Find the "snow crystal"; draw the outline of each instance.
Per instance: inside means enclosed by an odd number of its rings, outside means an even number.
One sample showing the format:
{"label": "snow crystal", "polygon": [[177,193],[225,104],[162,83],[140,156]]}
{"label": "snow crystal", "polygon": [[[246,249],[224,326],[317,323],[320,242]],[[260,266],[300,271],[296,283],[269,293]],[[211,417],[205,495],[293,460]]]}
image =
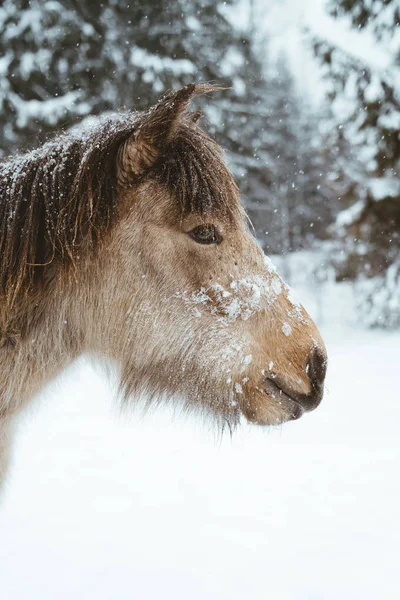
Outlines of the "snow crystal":
{"label": "snow crystal", "polygon": [[235,391],[239,394],[243,394],[243,390],[241,385],[238,383],[236,383],[235,386]]}
{"label": "snow crystal", "polygon": [[251,364],[252,360],[252,355],[246,355],[242,361],[242,364],[245,366],[247,366]]}
{"label": "snow crystal", "polygon": [[272,290],[274,291],[277,296],[281,294],[282,290],[282,286],[280,281],[279,278],[275,277],[272,279],[271,286]]}
{"label": "snow crystal", "polygon": [[288,301],[292,304],[292,306],[301,308],[301,304],[300,303],[295,297],[292,289],[288,286],[287,287],[287,297]]}
{"label": "snow crystal", "polygon": [[269,370],[272,370],[274,366],[274,362],[272,361],[270,361],[268,366]]}
{"label": "snow crystal", "polygon": [[222,340],[219,334],[219,339],[222,345],[213,358],[216,367],[224,372],[228,373],[227,383],[231,383],[231,377],[229,374],[232,368],[237,368],[243,360],[243,356],[247,349],[243,343],[243,340],[237,341],[232,341],[232,337],[230,333],[226,340]]}
{"label": "snow crystal", "polygon": [[282,327],[282,332],[287,336],[288,336],[292,333],[292,329],[290,325],[289,324],[285,322]]}
{"label": "snow crystal", "polygon": [[264,263],[264,265],[269,273],[276,273],[276,268],[269,257],[265,255],[264,255],[263,259]]}
{"label": "snow crystal", "polygon": [[197,305],[202,304],[207,306],[214,313],[222,316],[218,317],[227,323],[235,322],[239,318],[244,321],[248,320],[253,314],[269,306],[274,302],[281,291],[281,286],[278,279],[278,283],[273,285],[267,279],[260,276],[255,276],[232,281],[228,290],[218,283],[212,284],[209,289],[203,287],[189,295],[186,291],[177,293],[173,296],[183,299],[186,303]]}

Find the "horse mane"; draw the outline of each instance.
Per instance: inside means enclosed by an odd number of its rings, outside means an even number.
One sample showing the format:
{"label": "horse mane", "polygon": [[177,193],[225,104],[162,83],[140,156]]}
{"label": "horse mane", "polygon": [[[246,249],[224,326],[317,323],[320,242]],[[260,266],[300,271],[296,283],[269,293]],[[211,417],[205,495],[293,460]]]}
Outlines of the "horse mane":
{"label": "horse mane", "polygon": [[83,132],[71,131],[60,135],[39,148],[0,163],[0,296],[5,298],[7,304],[12,304],[21,290],[28,289],[39,278],[45,266],[74,261],[82,250],[82,246],[93,247],[111,224],[115,212],[116,198],[116,154],[120,143],[130,135],[135,127],[132,115],[103,120]]}
{"label": "horse mane", "polygon": [[[117,163],[118,150],[152,112],[120,114],[97,119],[89,127],[77,127],[56,137],[39,148],[0,162],[0,297],[3,301],[2,312],[7,311],[19,296],[30,289],[44,278],[49,279],[60,265],[76,264],[85,251],[95,248],[115,220],[117,201],[118,182]],[[227,211],[232,203],[232,192],[237,190],[230,173],[222,159],[219,146],[197,126],[198,112],[185,114],[174,138],[168,145],[168,152],[162,154],[150,170],[159,182],[165,184],[175,195],[183,212],[204,213],[215,207]]]}

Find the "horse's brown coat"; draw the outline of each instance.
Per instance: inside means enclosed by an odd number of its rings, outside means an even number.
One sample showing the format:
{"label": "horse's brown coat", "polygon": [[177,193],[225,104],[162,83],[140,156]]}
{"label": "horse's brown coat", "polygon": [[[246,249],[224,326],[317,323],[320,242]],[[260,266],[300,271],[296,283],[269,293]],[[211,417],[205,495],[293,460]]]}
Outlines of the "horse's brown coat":
{"label": "horse's brown coat", "polygon": [[[241,414],[261,424],[275,424],[294,417],[298,403],[291,398],[312,398],[317,388],[308,371],[317,348],[320,367],[325,362],[324,347],[316,328],[304,309],[292,301],[289,291],[249,233],[236,186],[217,145],[196,125],[198,114],[187,111],[191,96],[212,90],[208,85],[191,85],[165,97],[148,112],[112,117],[86,131],[67,133],[35,151],[0,164],[0,192],[0,453],[3,457],[3,470],[12,418],[44,384],[83,352],[113,360],[121,366],[121,391],[126,399],[146,392],[149,398],[182,396],[188,407],[210,410],[223,425],[234,426]],[[221,244],[201,245],[187,234],[200,224],[215,225],[223,239]],[[318,391],[324,374],[319,375]],[[320,401],[320,390],[313,405]]]}

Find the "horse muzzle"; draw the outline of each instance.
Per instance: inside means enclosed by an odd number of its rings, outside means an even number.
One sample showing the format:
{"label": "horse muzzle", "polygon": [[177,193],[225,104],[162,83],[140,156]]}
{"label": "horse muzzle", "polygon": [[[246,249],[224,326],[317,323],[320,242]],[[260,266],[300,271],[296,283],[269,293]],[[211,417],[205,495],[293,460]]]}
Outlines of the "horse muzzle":
{"label": "horse muzzle", "polygon": [[324,383],[327,367],[327,358],[325,353],[320,346],[315,346],[311,353],[307,365],[307,370],[310,387],[310,392],[306,393],[299,393],[291,386],[286,383],[279,375],[266,377],[262,380],[262,388],[268,395],[278,399],[289,411],[289,419],[294,420],[299,418],[306,412],[314,410],[320,403],[323,397],[324,387]]}

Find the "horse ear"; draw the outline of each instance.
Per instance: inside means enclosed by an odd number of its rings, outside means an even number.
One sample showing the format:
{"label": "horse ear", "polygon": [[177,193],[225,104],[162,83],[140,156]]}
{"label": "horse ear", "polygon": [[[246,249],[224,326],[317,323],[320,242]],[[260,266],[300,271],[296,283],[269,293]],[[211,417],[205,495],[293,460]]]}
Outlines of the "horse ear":
{"label": "horse ear", "polygon": [[155,106],[149,109],[140,123],[136,131],[121,146],[118,152],[118,177],[121,183],[128,184],[141,175],[153,165],[163,151],[173,139],[180,123],[186,112],[191,99],[195,96],[222,89],[208,84],[190,84],[175,92],[171,92],[162,97]]}
{"label": "horse ear", "polygon": [[118,152],[118,168],[120,181],[126,184],[142,174],[154,164],[162,151],[166,148],[173,138],[182,117],[185,113],[191,98],[196,92],[196,84],[190,84],[175,92],[168,93],[159,100],[157,104],[148,110],[134,134],[123,143]]}

